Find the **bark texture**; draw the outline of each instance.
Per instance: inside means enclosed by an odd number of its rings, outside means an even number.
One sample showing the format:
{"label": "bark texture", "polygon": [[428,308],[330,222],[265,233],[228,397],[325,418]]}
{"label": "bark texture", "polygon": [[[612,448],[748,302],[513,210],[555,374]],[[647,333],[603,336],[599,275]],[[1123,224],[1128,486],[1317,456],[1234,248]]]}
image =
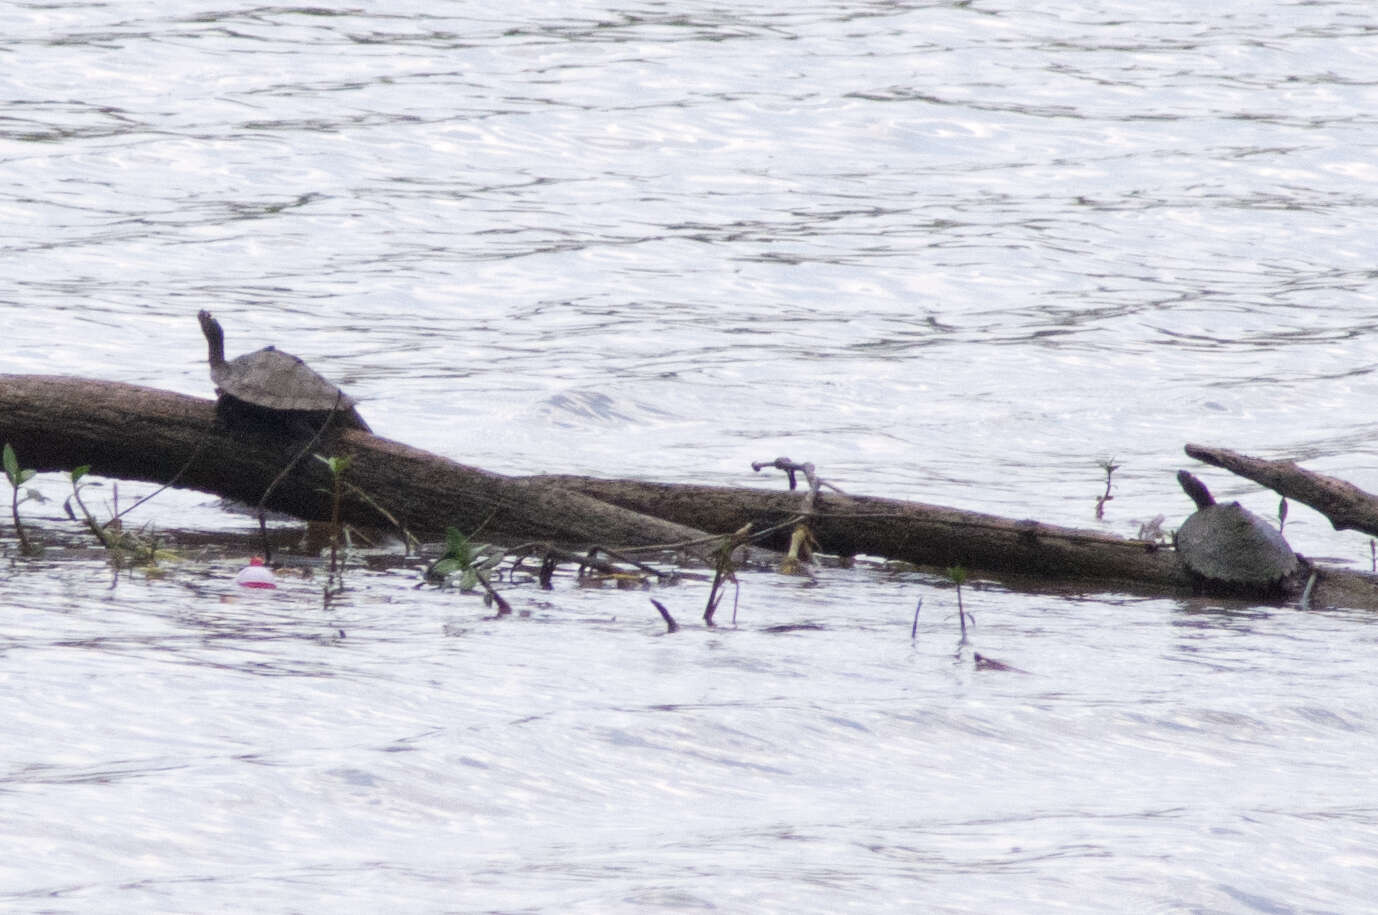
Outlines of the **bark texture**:
{"label": "bark texture", "polygon": [[[975,575],[993,575],[1034,587],[1124,588],[1177,595],[1190,591],[1193,582],[1172,547],[1084,530],[892,499],[841,495],[823,488],[810,500],[801,492],[556,476],[511,477],[488,472],[355,429],[337,429],[316,442],[311,452],[351,459],[345,478],[353,487],[342,506],[342,519],[362,526],[399,522],[419,537],[437,537],[450,525],[467,532],[483,529],[485,537],[625,547],[681,543],[731,533],[750,523],[756,531],[783,524],[766,546],[785,549],[793,521],[805,516],[822,552],[844,555],[863,554],[941,568],[960,565]],[[25,467],[58,472],[88,463],[96,474],[194,488],[254,505],[287,465],[292,465],[265,505],[307,520],[327,520],[331,513],[329,470],[310,455],[292,464],[303,443],[271,425],[228,423],[214,401],[125,384],[59,376],[0,375],[0,441],[14,445]],[[1241,471],[1328,512],[1337,526],[1378,531],[1378,520],[1366,520],[1365,494],[1282,462],[1261,462],[1220,449],[1188,446],[1188,454]],[[1378,608],[1378,577],[1339,569],[1321,569],[1312,593],[1313,604]]]}
{"label": "bark texture", "polygon": [[[57,376],[0,375],[0,442],[12,443],[25,467],[56,472],[89,463],[94,474],[165,484],[200,490],[254,505],[306,443],[272,426],[227,425],[219,418],[215,401],[126,384]],[[479,529],[508,537],[642,546],[704,538],[704,532],[613,506],[577,492],[533,485],[526,480],[494,474],[355,429],[339,429],[322,438],[310,451],[351,460],[344,478],[358,490],[345,497],[341,519],[360,525],[387,525],[391,516],[419,536],[437,536],[450,524],[468,532]],[[265,506],[309,521],[330,519],[332,478],[324,464],[308,454],[279,482]]]}

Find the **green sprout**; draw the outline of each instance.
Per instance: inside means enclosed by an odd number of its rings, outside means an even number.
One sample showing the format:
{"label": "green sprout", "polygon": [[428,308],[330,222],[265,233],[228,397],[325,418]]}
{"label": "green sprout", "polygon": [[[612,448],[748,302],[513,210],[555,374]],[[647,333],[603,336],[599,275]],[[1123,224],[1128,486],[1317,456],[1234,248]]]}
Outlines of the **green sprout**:
{"label": "green sprout", "polygon": [[446,531],[445,550],[441,557],[429,566],[424,573],[427,580],[439,584],[448,584],[453,576],[459,575],[457,586],[462,592],[471,590],[478,585],[478,570],[477,564],[486,547],[475,544],[455,527],[448,527]]}
{"label": "green sprout", "polygon": [[28,490],[21,496],[21,487],[36,475],[37,471],[33,469],[21,469],[15,452],[11,444],[7,443],[3,447],[3,465],[5,474],[12,488],[11,508],[14,525],[20,544],[21,553],[26,556],[33,556],[41,552],[41,546],[29,540],[20,518],[19,506],[22,502],[41,498],[34,490]]}
{"label": "green sprout", "polygon": [[337,561],[341,527],[341,506],[343,491],[343,476],[349,465],[350,458],[342,456],[326,457],[317,453],[315,457],[325,465],[332,475],[330,533],[331,537],[330,563],[327,587],[327,592],[338,577],[342,579],[342,567]]}
{"label": "green sprout", "polygon": [[445,552],[427,568],[424,574],[425,580],[442,586],[448,586],[457,577],[457,587],[462,592],[468,592],[479,586],[485,591],[485,603],[497,604],[499,615],[510,613],[512,608],[491,585],[486,574],[500,563],[505,553],[486,544],[475,544],[471,537],[463,535],[455,526],[446,529]]}
{"label": "green sprout", "polygon": [[78,521],[72,507],[73,501],[82,515],[81,520],[109,553],[111,561],[118,570],[129,560],[143,567],[146,574],[151,574],[157,567],[159,561],[179,558],[175,552],[161,547],[158,538],[148,536],[146,530],[136,534],[124,529],[121,519],[124,512],[118,511],[118,488],[115,492],[115,503],[111,520],[101,523],[90,511],[82,498],[81,491],[91,484],[83,480],[90,472],[90,465],[80,465],[70,472],[72,495],[64,504],[68,517]]}

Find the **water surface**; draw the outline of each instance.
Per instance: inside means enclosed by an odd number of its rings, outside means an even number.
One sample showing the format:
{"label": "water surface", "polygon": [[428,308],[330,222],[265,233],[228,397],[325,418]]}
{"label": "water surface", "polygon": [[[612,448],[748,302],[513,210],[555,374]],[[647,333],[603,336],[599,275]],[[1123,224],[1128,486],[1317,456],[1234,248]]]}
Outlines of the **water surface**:
{"label": "water surface", "polygon": [[[1188,440],[1290,458],[1378,489],[1368,402],[1374,366],[1375,59],[1368,6],[1358,3],[1155,3],[690,5],[529,4],[509,15],[462,3],[213,9],[188,3],[11,5],[0,12],[0,363],[4,371],[75,373],[209,395],[196,309],[215,309],[236,353],[275,341],[347,386],[378,433],[504,473],[566,472],[772,486],[749,463],[787,453],[846,489],[1089,526],[1106,459],[1122,463],[1103,529],[1129,535],[1158,512],[1177,524],[1190,507],[1172,480]],[[4,740],[0,895],[16,910],[308,910],[341,898],[358,910],[1027,910],[1358,911],[1378,890],[1372,793],[1374,632],[1370,615],[968,586],[973,642],[957,652],[954,592],[932,575],[823,568],[815,581],[744,575],[738,628],[667,635],[641,591],[513,588],[521,618],[493,621],[477,598],[415,589],[414,569],[351,572],[347,598],[323,610],[319,579],[294,579],[268,596],[233,593],[240,556],[222,547],[157,579],[113,577],[101,559],[16,560],[9,526],[0,527]],[[247,525],[196,493],[165,493],[130,520],[230,537]],[[1294,505],[1286,532],[1302,552],[1366,569],[1369,544]],[[27,512],[48,542],[78,542],[54,476]],[[1210,471],[1211,487],[1271,516],[1274,497]],[[696,618],[705,588],[689,583],[658,594],[685,623]],[[975,670],[973,650],[1028,672]],[[148,488],[122,484],[122,505]]]}

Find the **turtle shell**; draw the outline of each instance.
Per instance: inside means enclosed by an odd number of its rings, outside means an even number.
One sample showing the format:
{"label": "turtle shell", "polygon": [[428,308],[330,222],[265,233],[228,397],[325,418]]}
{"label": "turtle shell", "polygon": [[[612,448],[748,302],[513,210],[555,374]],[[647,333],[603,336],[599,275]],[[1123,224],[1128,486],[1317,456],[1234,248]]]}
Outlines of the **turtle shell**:
{"label": "turtle shell", "polygon": [[247,403],[275,410],[313,411],[348,410],[356,404],[355,400],[318,374],[297,357],[270,346],[211,367],[212,380],[223,393]]}
{"label": "turtle shell", "polygon": [[1242,507],[1238,502],[1206,505],[1187,518],[1176,534],[1176,547],[1191,572],[1208,580],[1247,587],[1268,588],[1299,569],[1300,563],[1297,556],[1280,533],[1270,524]]}

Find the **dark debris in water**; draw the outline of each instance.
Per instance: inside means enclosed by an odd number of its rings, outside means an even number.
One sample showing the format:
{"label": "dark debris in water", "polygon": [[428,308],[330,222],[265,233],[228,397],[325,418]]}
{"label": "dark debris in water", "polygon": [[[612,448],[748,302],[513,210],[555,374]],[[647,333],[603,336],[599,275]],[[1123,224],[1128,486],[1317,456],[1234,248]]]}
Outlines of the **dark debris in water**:
{"label": "dark debris in water", "polygon": [[974,654],[974,662],[976,670],[989,670],[1010,672],[1024,674],[1030,673],[1025,670],[995,659],[984,656],[978,652]]}

